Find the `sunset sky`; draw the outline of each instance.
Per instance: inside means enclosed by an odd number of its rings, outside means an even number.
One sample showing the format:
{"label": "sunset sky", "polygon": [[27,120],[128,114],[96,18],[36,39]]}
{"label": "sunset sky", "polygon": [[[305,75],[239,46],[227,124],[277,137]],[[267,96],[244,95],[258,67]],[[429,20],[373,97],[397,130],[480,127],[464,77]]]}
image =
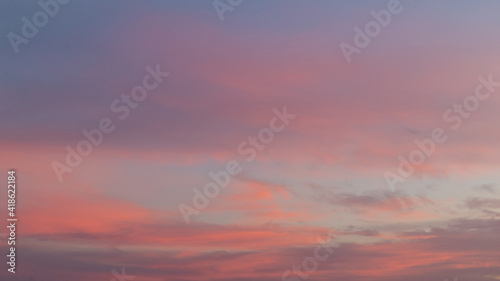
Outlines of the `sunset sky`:
{"label": "sunset sky", "polygon": [[[230,281],[313,280],[372,281],[496,281],[500,276],[500,1],[400,0],[399,10],[370,42],[347,59],[340,46],[343,42],[355,47],[356,27],[362,29],[375,17],[369,12],[385,10],[397,0],[364,1],[226,0],[68,1],[40,0],[57,4],[57,10],[32,37],[14,47],[8,33],[23,36],[24,16],[29,22],[42,7],[35,1],[1,1],[0,10],[0,110],[0,181],[6,187],[9,168],[17,171],[17,273],[7,273],[7,232],[5,226],[0,234],[2,263],[0,281],[112,281]],[[392,189],[386,175],[398,175],[398,169],[425,140],[432,140],[435,129],[442,130],[443,143],[434,143],[432,152]],[[111,120],[112,130],[72,167],[67,163],[68,149],[78,151],[78,143],[89,141],[82,131],[101,130],[103,120]],[[228,163],[236,163],[239,169],[212,199],[203,194],[205,185],[215,182],[209,174],[227,170]],[[322,253],[330,254],[306,275],[303,263],[327,237]],[[122,97],[147,84],[156,83],[139,101],[127,103]],[[252,148],[250,138],[262,136],[272,131],[272,138]],[[209,204],[201,209],[192,205],[199,191]],[[6,188],[0,197],[3,218],[7,218]],[[186,206],[196,211],[185,219]],[[283,120],[283,110],[294,118]],[[128,279],[116,277],[125,271]],[[271,124],[282,127],[279,133]]]}

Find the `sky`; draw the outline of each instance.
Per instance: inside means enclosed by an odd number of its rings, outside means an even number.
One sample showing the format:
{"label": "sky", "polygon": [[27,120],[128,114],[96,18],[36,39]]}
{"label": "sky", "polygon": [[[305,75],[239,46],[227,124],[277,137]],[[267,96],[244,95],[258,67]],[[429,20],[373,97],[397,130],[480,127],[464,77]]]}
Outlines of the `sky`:
{"label": "sky", "polygon": [[[0,181],[7,185],[9,170],[16,170],[16,274],[7,271],[8,233],[5,229],[0,234],[2,261],[0,280],[31,281],[67,280],[206,281],[330,280],[361,281],[465,280],[486,281],[500,280],[500,126],[498,122],[500,102],[500,1],[323,0],[307,1],[223,0],[69,1],[41,0],[0,2]],[[4,218],[8,218],[7,192],[0,192]]]}

